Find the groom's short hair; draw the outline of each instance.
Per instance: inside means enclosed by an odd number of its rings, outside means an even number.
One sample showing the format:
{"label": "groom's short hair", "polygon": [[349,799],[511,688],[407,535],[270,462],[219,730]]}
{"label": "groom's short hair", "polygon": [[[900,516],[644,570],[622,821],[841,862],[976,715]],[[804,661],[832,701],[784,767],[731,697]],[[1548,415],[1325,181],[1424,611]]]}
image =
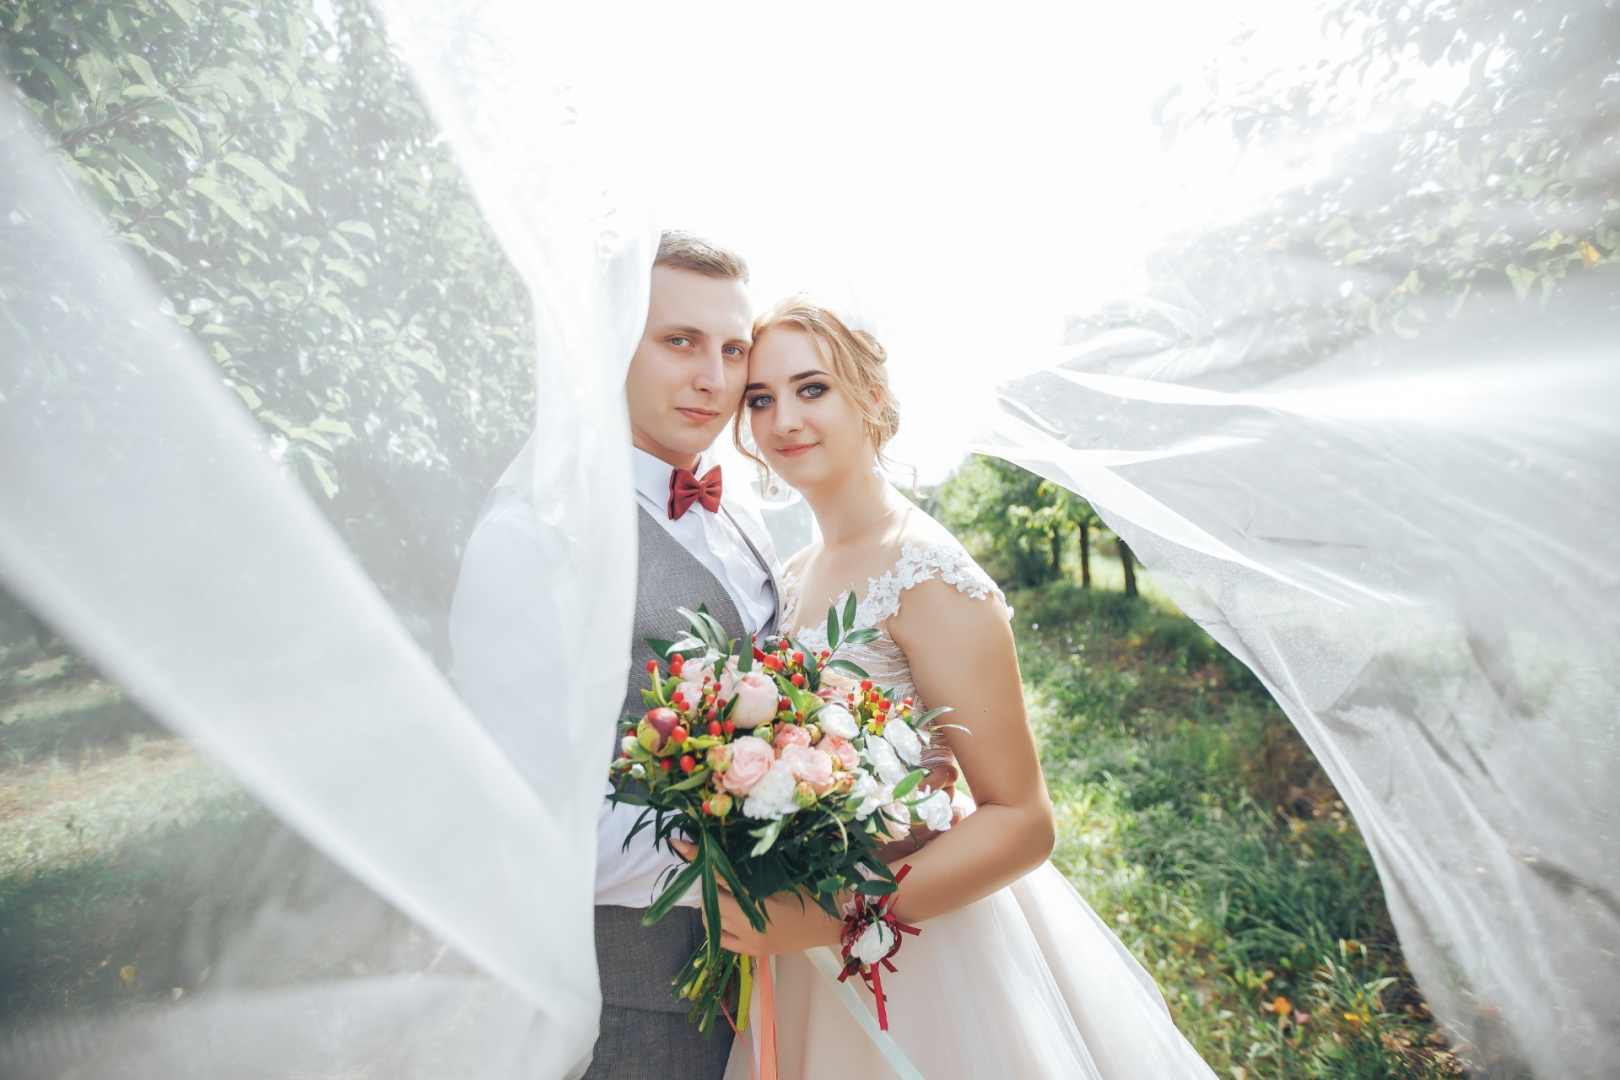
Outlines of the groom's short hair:
{"label": "groom's short hair", "polygon": [[740,280],[746,284],[749,280],[748,266],[742,257],[705,239],[684,231],[669,230],[662,233],[654,265],[677,267],[715,278]]}

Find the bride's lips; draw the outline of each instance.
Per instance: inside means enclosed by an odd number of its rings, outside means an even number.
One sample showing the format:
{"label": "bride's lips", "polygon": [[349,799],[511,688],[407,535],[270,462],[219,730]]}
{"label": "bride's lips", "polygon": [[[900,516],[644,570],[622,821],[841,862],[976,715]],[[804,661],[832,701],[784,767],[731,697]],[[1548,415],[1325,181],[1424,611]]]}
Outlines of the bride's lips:
{"label": "bride's lips", "polygon": [[677,407],[676,411],[680,413],[696,423],[706,424],[712,421],[721,414],[714,411],[695,408]]}
{"label": "bride's lips", "polygon": [[777,454],[786,457],[795,457],[800,456],[805,453],[814,448],[817,444],[811,443],[805,444],[794,444],[775,448]]}

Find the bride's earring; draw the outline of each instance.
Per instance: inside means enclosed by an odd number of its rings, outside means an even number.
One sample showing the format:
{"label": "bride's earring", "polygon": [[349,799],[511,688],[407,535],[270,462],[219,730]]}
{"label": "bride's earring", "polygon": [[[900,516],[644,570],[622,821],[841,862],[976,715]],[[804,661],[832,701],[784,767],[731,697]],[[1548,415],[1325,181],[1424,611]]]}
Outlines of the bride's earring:
{"label": "bride's earring", "polygon": [[880,467],[874,463],[870,471],[870,474],[875,477],[881,477],[882,473]]}

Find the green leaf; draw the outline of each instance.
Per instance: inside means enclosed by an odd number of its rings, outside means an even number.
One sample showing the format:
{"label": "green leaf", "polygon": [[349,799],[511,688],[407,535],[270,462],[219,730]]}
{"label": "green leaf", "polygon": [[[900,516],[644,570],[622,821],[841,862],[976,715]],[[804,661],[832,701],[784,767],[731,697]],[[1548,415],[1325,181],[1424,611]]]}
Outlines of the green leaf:
{"label": "green leaf", "polygon": [[912,726],[919,729],[940,715],[954,711],[953,707],[945,706],[941,706],[927,711],[919,717],[912,717],[911,722]]}
{"label": "green leaf", "polygon": [[348,422],[320,416],[308,425],[310,429],[318,431],[350,437],[354,437],[354,433]]}
{"label": "green leaf", "polygon": [[855,891],[867,896],[882,896],[897,892],[897,886],[894,882],[878,878],[863,880],[855,886]]}
{"label": "green leaf", "polygon": [[854,628],[857,609],[857,599],[853,584],[850,588],[843,612],[843,627],[846,633]]}
{"label": "green leaf", "polygon": [[192,181],[192,189],[214,203],[241,226],[245,228],[252,228],[252,221],[248,212],[236,199],[233,193],[217,180],[206,177],[199,177]]}
{"label": "green leaf", "polygon": [[256,410],[260,408],[262,403],[260,398],[253,388],[241,383],[233,383],[231,388],[237,392],[249,409]]}
{"label": "green leaf", "polygon": [[357,220],[345,220],[337,224],[336,228],[344,232],[363,236],[372,241],[376,242],[376,234],[371,225],[363,221]]}
{"label": "green leaf", "polygon": [[829,650],[836,650],[840,640],[840,629],[836,605],[830,604],[827,617],[827,634]]}
{"label": "green leaf", "polygon": [[656,657],[667,658],[670,654],[673,643],[668,640],[648,637],[643,640]]}
{"label": "green leaf", "polygon": [[927,775],[927,771],[919,768],[911,771],[896,785],[893,791],[893,798],[898,801],[909,795]]}
{"label": "green leaf", "polygon": [[256,182],[271,199],[277,207],[281,206],[283,193],[281,181],[263,162],[247,154],[239,152],[231,152],[223,158],[224,163],[236,169]]}
{"label": "green leaf", "polygon": [[778,838],[787,818],[777,818],[759,830],[750,830],[749,834],[759,838],[757,843],[751,851],[750,856],[756,858],[766,853],[774,844]]}
{"label": "green leaf", "polygon": [[699,862],[703,865],[701,894],[706,932],[706,950],[711,961],[719,959],[721,950],[721,935],[722,929],[716,876],[710,869],[709,853],[713,844],[706,829],[699,835]]}
{"label": "green leaf", "polygon": [[[647,910],[640,922],[645,926],[651,926],[667,914],[701,876],[704,868],[698,859],[688,864],[664,890]],[[700,844],[700,856],[703,851]]]}
{"label": "green leaf", "polygon": [[642,696],[644,704],[650,709],[663,707],[665,703],[660,699],[659,695],[649,689],[642,689],[640,692]]}
{"label": "green leaf", "polygon": [[196,14],[195,7],[187,0],[165,0],[168,6],[189,24],[195,20]]}
{"label": "green leaf", "polygon": [[681,791],[693,789],[701,785],[709,779],[711,772],[707,767],[700,767],[692,773],[690,777],[680,782],[670,786],[669,791]]}
{"label": "green leaf", "polygon": [[859,679],[869,678],[868,674],[864,669],[850,661],[838,657],[829,661],[826,666],[830,668]]}
{"label": "green leaf", "polygon": [[845,638],[845,644],[864,644],[872,642],[878,638],[880,632],[875,628],[865,628],[851,631]]}

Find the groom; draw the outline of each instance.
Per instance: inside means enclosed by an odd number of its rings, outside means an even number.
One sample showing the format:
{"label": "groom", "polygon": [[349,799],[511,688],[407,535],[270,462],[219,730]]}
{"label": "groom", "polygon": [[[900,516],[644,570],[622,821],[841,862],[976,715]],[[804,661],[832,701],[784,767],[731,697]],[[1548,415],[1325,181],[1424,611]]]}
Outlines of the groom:
{"label": "groom", "polygon": [[[674,608],[705,606],[733,636],[761,635],[774,629],[777,593],[775,550],[758,514],[733,498],[705,456],[741,404],[751,342],[752,306],[747,290],[748,270],[741,257],[687,233],[666,232],[654,261],[647,323],[626,379],[638,524],[638,580],[629,679],[622,715],[641,713],[648,637],[674,639],[686,626]],[[721,1080],[733,1036],[726,1026],[705,1038],[687,1018],[687,1004],[673,996],[671,983],[702,940],[702,924],[696,895],[649,928],[639,922],[677,859],[654,846],[648,829],[624,847],[639,809],[604,802],[598,825],[595,932],[603,999],[600,1032],[585,1080]],[[533,507],[523,502],[506,512],[484,515],[469,542],[452,610],[451,637],[464,698],[523,769],[523,747],[533,745],[533,723],[480,703],[503,700],[494,682],[509,675],[487,658],[504,651],[495,640],[522,634],[523,611],[513,611],[513,588],[536,553],[521,542],[534,531],[521,520]]]}

